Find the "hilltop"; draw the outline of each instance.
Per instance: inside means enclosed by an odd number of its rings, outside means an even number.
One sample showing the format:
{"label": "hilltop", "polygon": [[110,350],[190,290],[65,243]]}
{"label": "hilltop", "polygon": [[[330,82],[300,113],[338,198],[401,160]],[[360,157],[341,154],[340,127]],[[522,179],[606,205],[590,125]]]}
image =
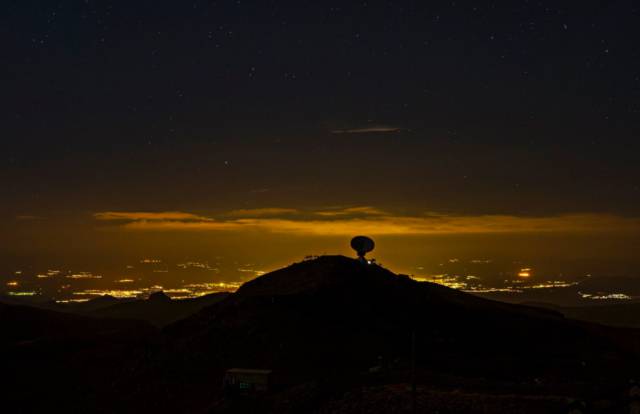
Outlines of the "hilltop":
{"label": "hilltop", "polygon": [[195,347],[202,345],[211,356],[220,351],[221,363],[245,366],[280,367],[295,370],[362,370],[377,364],[381,356],[386,361],[407,360],[412,332],[416,332],[419,349],[429,352],[436,350],[447,355],[462,353],[455,360],[477,359],[474,365],[489,357],[493,366],[506,355],[523,357],[522,363],[533,369],[542,368],[538,361],[552,355],[580,364],[575,350],[600,352],[608,342],[589,326],[565,319],[561,313],[537,308],[496,302],[427,282],[418,282],[375,265],[369,265],[341,256],[325,256],[314,260],[302,262],[264,275],[244,284],[238,291],[221,302],[167,328],[167,334],[186,339]]}
{"label": "hilltop", "polygon": [[521,392],[521,384],[529,384],[528,392],[545,393],[563,383],[567,384],[567,394],[584,392],[584,383],[597,388],[603,386],[602,377],[624,382],[633,369],[629,364],[637,332],[621,330],[565,319],[561,313],[534,307],[508,304],[485,299],[427,282],[418,282],[375,265],[369,265],[341,256],[324,256],[266,274],[247,283],[223,301],[166,328],[165,333],[169,339],[168,359],[174,367],[179,365],[187,378],[207,376],[221,380],[224,369],[236,366],[273,369],[279,373],[282,385],[285,389],[309,382],[358,383],[364,373],[373,372],[384,381],[407,380],[411,361],[412,337],[415,332],[416,362],[419,376],[444,375],[461,378],[459,385],[483,377],[482,384],[499,384],[503,391]]}

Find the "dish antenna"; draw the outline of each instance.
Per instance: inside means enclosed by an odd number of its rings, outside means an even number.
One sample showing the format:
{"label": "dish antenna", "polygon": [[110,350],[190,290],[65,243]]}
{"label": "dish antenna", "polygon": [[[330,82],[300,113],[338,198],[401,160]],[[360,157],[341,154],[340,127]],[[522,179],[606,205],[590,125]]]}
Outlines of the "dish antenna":
{"label": "dish antenna", "polygon": [[365,236],[355,236],[351,241],[351,246],[357,253],[360,260],[365,260],[364,257],[366,253],[370,252],[374,249],[375,245],[374,241],[370,238]]}

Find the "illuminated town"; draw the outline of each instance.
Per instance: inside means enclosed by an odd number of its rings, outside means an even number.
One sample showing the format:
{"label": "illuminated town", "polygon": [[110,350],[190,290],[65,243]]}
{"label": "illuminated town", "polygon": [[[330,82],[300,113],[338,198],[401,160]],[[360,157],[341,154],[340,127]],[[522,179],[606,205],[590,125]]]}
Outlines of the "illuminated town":
{"label": "illuminated town", "polygon": [[[235,263],[233,268],[224,265],[219,258],[212,262],[191,260],[171,264],[159,258],[143,258],[135,265],[123,265],[123,271],[112,274],[101,274],[87,270],[51,269],[30,272],[23,269],[15,270],[4,282],[0,295],[34,301],[55,301],[59,303],[84,302],[105,295],[121,299],[143,299],[160,290],[173,299],[188,299],[219,292],[234,292],[245,282],[269,271],[250,263]],[[590,274],[579,277],[567,278],[561,275],[546,275],[530,266],[524,267],[514,263],[509,270],[499,272],[502,278],[489,277],[489,270],[482,269],[495,263],[491,259],[468,259],[451,258],[439,265],[443,272],[430,274],[423,265],[415,266],[409,277],[420,282],[431,282],[466,292],[508,302],[546,301],[566,304],[596,302],[632,301],[640,297],[629,291],[614,286],[606,290],[585,287],[583,282],[593,280]],[[474,272],[464,272],[468,268],[473,268]],[[308,256],[303,259],[308,260],[317,256]]]}

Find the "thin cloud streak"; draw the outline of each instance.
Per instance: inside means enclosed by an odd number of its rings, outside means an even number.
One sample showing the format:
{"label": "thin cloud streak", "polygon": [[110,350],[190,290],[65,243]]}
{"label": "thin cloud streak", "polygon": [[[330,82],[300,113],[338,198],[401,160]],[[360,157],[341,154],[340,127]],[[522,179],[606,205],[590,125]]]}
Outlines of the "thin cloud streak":
{"label": "thin cloud streak", "polygon": [[24,221],[42,220],[45,218],[41,216],[29,215],[19,215],[15,217],[17,219],[15,220]]}
{"label": "thin cloud streak", "polygon": [[206,221],[210,220],[209,218],[195,214],[175,211],[165,212],[116,212],[108,211],[106,212],[98,212],[93,215],[96,220],[105,221],[181,221]]}
{"label": "thin cloud streak", "polygon": [[326,217],[335,217],[353,215],[388,215],[388,213],[382,210],[369,206],[363,206],[361,207],[354,207],[338,209],[326,210],[314,212],[313,214]]}
{"label": "thin cloud streak", "polygon": [[331,130],[331,134],[353,134],[374,133],[387,133],[398,132],[402,129],[398,127],[382,126],[377,126],[375,127],[370,127],[347,129],[339,129]]}
{"label": "thin cloud streak", "polygon": [[245,209],[233,210],[226,214],[226,216],[233,217],[259,217],[274,216],[291,215],[299,213],[299,210],[291,208],[261,208],[257,209]]}

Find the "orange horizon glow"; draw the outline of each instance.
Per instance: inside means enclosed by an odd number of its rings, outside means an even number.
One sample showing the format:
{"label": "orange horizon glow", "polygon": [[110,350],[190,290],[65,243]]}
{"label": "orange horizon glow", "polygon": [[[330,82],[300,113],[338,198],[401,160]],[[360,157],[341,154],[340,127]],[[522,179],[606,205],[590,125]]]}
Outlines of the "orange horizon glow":
{"label": "orange horizon glow", "polygon": [[392,235],[484,234],[511,233],[551,233],[627,232],[640,230],[640,218],[625,217],[608,214],[585,213],[538,217],[507,215],[484,215],[470,216],[427,213],[416,215],[402,215],[384,211],[370,206],[306,211],[288,208],[279,208],[235,210],[212,216],[182,212],[102,212],[93,214],[96,220],[108,223],[113,221],[114,225],[106,227],[136,231],[260,231],[317,236],[349,236],[355,234],[368,234],[373,236]]}

